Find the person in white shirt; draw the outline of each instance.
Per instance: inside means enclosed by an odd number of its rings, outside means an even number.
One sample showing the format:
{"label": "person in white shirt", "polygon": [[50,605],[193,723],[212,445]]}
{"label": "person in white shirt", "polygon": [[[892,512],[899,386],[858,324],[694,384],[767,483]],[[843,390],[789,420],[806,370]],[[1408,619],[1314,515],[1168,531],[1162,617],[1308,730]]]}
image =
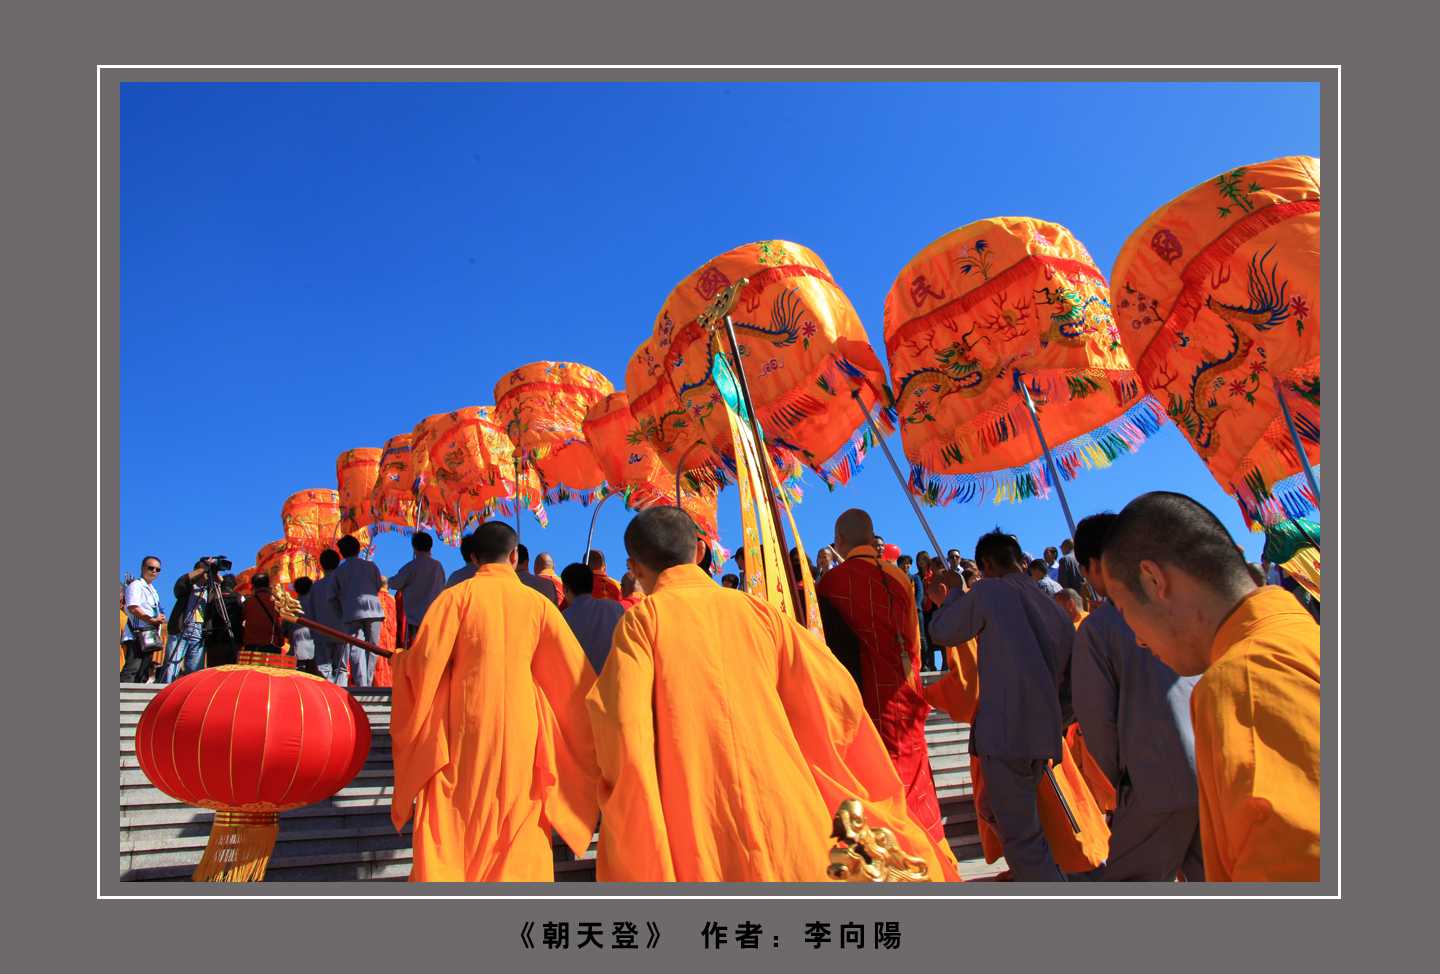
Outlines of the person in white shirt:
{"label": "person in white shirt", "polygon": [[121,682],[143,683],[148,681],[153,667],[152,653],[163,647],[160,631],[166,620],[162,610],[159,595],[153,583],[161,571],[161,560],[156,556],[150,555],[142,559],[141,578],[133,580],[127,585],[125,595],[125,609],[128,616],[125,641],[126,661],[120,677]]}
{"label": "person in white shirt", "polygon": [[594,577],[591,568],[577,563],[569,565],[560,575],[570,604],[562,613],[598,676],[611,649],[614,631],[626,609],[618,601],[593,598]]}

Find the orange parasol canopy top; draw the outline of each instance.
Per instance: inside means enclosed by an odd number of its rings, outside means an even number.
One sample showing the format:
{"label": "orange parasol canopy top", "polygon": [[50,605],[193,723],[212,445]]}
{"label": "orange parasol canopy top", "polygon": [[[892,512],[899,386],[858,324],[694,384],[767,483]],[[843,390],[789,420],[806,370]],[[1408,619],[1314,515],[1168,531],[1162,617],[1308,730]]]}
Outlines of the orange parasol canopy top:
{"label": "orange parasol canopy top", "polygon": [[412,434],[406,433],[390,437],[382,450],[376,479],[371,493],[370,502],[372,526],[376,532],[389,530],[412,531],[416,528],[415,472],[413,463]]}
{"label": "orange parasol canopy top", "polygon": [[816,253],[792,241],[768,240],[737,247],[702,265],[676,285],[661,309],[650,338],[636,351],[627,368],[626,387],[637,424],[667,468],[704,471],[725,482],[733,448],[720,406],[722,399],[710,376],[717,344],[697,320],[721,292],[743,278],[747,279],[732,314],[738,347],[758,419],[772,448],[795,455],[828,484],[846,483],[873,443],[871,434],[851,396],[855,392],[883,430],[893,428],[884,371],[853,307]]}
{"label": "orange parasol canopy top", "polygon": [[591,408],[614,391],[612,384],[601,372],[579,363],[543,361],[520,366],[503,376],[495,385],[495,415],[520,456],[521,466],[536,465],[550,501],[562,501],[573,497],[588,504],[594,493],[606,480],[585,440],[582,423]]}
{"label": "orange parasol canopy top", "polygon": [[1148,391],[1157,397],[1217,480],[1256,521],[1272,520],[1259,509],[1281,505],[1285,516],[1299,517],[1315,509],[1317,501],[1300,475],[1302,467],[1275,393],[1275,379],[1281,382],[1305,452],[1316,465],[1320,460],[1320,194],[1318,158],[1293,156],[1235,168],[1184,193],[1152,214],[1126,241],[1115,263],[1116,317],[1122,341]]}
{"label": "orange parasol canopy top", "polygon": [[1105,279],[1084,247],[1064,226],[1032,218],[1000,217],[970,223],[934,241],[904,266],[886,298],[884,331],[905,454],[912,462],[911,485],[932,502],[1020,499],[1047,495],[1052,486],[1017,377],[1028,387],[1062,479],[1072,479],[1081,468],[1100,467],[1137,448],[1164,421],[1155,402],[1145,399],[1113,321]]}
{"label": "orange parasol canopy top", "polygon": [[371,499],[379,471],[382,450],[378,448],[355,448],[340,454],[336,461],[337,481],[341,517],[338,530],[341,534],[352,533],[372,523]]}
{"label": "orange parasol canopy top", "polygon": [[[585,438],[612,491],[625,493],[627,506],[636,511],[651,507],[675,505],[675,476],[660,460],[654,449],[640,431],[631,411],[626,393],[617,391],[592,406],[583,423]],[[681,475],[681,505],[709,538],[717,539],[717,495],[713,484],[702,484],[693,477]]]}

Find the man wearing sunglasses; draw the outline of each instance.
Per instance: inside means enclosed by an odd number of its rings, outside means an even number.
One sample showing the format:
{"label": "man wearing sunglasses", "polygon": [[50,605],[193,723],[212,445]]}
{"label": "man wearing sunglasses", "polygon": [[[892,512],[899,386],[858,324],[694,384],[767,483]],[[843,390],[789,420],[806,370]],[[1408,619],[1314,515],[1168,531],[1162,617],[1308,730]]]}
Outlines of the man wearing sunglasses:
{"label": "man wearing sunglasses", "polygon": [[126,587],[125,607],[128,617],[125,645],[126,661],[121,673],[121,682],[144,683],[150,678],[152,667],[152,654],[164,645],[161,629],[166,620],[161,608],[159,595],[153,583],[161,571],[161,560],[153,555],[142,558],[141,577],[130,582]]}

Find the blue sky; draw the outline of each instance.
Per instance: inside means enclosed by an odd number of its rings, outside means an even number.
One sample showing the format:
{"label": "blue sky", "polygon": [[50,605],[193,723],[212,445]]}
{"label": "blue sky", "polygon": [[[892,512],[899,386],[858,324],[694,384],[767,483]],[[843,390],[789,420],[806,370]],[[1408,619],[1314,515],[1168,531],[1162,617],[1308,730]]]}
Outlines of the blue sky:
{"label": "blue sky", "polygon": [[[226,553],[244,568],[261,545],[281,536],[280,503],[296,489],[334,486],[334,458],[349,447],[378,446],[431,413],[488,402],[501,373],[539,359],[582,361],[623,385],[625,366],[674,284],[709,258],[749,241],[778,237],[805,244],[823,257],[880,349],[883,298],[902,264],[937,236],[977,218],[1030,215],[1069,226],[1107,272],[1125,238],[1158,205],[1226,168],[1289,154],[1320,154],[1318,87],[1298,84],[732,84],[130,84],[122,87],[120,126],[120,573],[153,552],[166,562],[161,591],[201,554]],[[1160,488],[1189,492],[1219,515],[1255,560],[1263,544],[1170,424],[1136,454],[1066,484],[1075,516],[1120,507],[1137,493]],[[909,551],[930,547],[878,451],[848,486],[831,493],[811,474],[796,516],[810,552],[829,541],[835,515],[854,505],[870,510],[882,535]],[[970,551],[978,534],[1000,524],[1036,554],[1068,533],[1057,501],[953,506],[928,511],[942,543]],[[572,503],[553,506],[548,530],[526,515],[522,540],[564,564],[581,556],[591,511]],[[620,570],[627,513],[614,501],[602,511],[596,543]],[[408,541],[386,534],[375,550],[383,571],[408,559]],[[722,493],[721,531],[729,548],[738,540],[738,498]],[[458,567],[458,552],[436,545],[442,561]]]}

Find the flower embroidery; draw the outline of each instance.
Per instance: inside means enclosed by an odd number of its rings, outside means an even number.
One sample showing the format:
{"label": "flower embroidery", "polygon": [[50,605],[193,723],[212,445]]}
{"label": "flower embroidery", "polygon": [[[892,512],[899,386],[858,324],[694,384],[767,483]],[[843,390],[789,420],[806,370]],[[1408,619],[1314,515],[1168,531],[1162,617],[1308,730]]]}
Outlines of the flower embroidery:
{"label": "flower embroidery", "polygon": [[1247,391],[1245,380],[1236,379],[1231,381],[1229,390],[1231,398],[1241,395],[1245,395]]}
{"label": "flower embroidery", "polygon": [[1266,366],[1264,362],[1257,361],[1251,363],[1250,370],[1252,376],[1257,376],[1266,370]]}
{"label": "flower embroidery", "polygon": [[1291,302],[1291,312],[1298,317],[1307,317],[1309,314],[1308,304],[1303,297],[1296,295]]}
{"label": "flower embroidery", "polygon": [[810,321],[806,321],[801,328],[801,333],[802,337],[808,339],[814,336],[816,332],[816,327],[814,323]]}

